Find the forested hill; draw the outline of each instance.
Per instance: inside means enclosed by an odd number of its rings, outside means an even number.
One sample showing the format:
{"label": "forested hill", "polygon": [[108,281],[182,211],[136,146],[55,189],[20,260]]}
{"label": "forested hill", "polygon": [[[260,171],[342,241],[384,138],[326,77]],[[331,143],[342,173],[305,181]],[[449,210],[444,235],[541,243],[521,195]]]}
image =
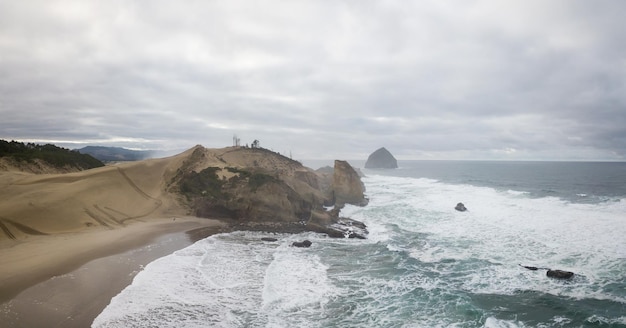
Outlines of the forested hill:
{"label": "forested hill", "polygon": [[0,159],[7,158],[18,164],[31,165],[37,165],[44,164],[59,169],[69,169],[82,170],[105,166],[102,162],[91,156],[50,144],[40,145],[32,143],[25,143],[14,141],[10,141],[0,140]]}
{"label": "forested hill", "polygon": [[133,150],[124,148],[116,147],[92,146],[87,146],[76,150],[83,154],[88,154],[101,161],[105,162],[128,161],[136,161],[145,159],[149,158],[153,155],[154,151],[144,150]]}

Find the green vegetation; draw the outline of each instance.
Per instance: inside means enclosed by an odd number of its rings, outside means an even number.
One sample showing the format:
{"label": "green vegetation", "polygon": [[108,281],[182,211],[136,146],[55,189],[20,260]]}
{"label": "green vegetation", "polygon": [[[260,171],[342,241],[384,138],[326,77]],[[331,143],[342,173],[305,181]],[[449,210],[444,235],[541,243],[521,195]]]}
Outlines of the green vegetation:
{"label": "green vegetation", "polygon": [[51,144],[39,145],[32,143],[25,144],[20,142],[14,141],[8,142],[4,140],[0,140],[0,157],[9,157],[21,162],[34,163],[35,160],[40,160],[45,162],[54,167],[60,168],[68,166],[83,169],[89,169],[104,166],[102,162],[89,155],[63,148]]}
{"label": "green vegetation", "polygon": [[231,167],[228,167],[227,170],[232,173],[237,173],[241,177],[248,178],[248,186],[253,190],[251,191],[256,191],[260,187],[265,184],[269,182],[273,182],[277,181],[277,178],[267,174],[259,172],[254,172],[254,173],[247,171]]}
{"label": "green vegetation", "polygon": [[228,208],[227,204],[231,196],[233,191],[239,187],[246,186],[253,192],[268,182],[279,181],[274,177],[264,173],[248,171],[232,167],[224,168],[230,172],[239,175],[227,180],[221,179],[217,173],[222,169],[218,167],[209,167],[199,172],[192,171],[182,174],[178,183],[181,194],[185,195],[189,201],[192,201],[196,210],[204,213],[219,208],[223,211]]}
{"label": "green vegetation", "polygon": [[251,175],[250,175],[248,183],[250,188],[254,191],[255,191],[260,187],[265,184],[269,182],[274,182],[278,180],[274,177],[270,175],[262,173],[255,173]]}
{"label": "green vegetation", "polygon": [[223,198],[222,188],[224,181],[220,180],[216,172],[221,169],[217,167],[209,167],[197,173],[192,171],[183,176],[180,182],[180,189],[182,193],[188,196],[201,196],[219,199]]}

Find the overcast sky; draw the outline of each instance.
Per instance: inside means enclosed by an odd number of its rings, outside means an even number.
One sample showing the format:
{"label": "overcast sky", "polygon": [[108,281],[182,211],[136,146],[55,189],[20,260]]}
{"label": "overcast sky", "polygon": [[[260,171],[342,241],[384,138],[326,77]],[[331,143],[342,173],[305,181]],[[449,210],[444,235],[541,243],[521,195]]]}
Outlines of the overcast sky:
{"label": "overcast sky", "polygon": [[100,145],[147,149],[186,149],[198,144],[211,148],[230,146],[235,133],[244,145],[258,138],[261,146],[302,159],[363,159],[383,145],[399,159],[481,159],[626,160],[626,1],[549,0],[421,1],[216,1],[104,0],[100,1],[0,0],[0,139],[56,144],[67,148]]}

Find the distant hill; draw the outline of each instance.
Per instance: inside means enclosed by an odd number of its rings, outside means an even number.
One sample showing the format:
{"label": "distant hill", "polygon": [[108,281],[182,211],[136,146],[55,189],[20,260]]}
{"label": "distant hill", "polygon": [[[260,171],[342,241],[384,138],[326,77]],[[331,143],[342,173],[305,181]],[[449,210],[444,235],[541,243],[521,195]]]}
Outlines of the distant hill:
{"label": "distant hill", "polygon": [[136,161],[145,159],[149,158],[153,156],[154,152],[149,150],[134,150],[118,147],[92,146],[87,146],[76,150],[83,154],[88,154],[101,161],[107,162],[118,161]]}
{"label": "distant hill", "polygon": [[92,156],[56,146],[51,144],[40,145],[32,143],[25,143],[14,141],[10,141],[0,140],[0,158],[6,167],[10,166],[28,172],[41,173],[45,173],[50,170],[62,172],[83,170],[105,166],[102,162]]}

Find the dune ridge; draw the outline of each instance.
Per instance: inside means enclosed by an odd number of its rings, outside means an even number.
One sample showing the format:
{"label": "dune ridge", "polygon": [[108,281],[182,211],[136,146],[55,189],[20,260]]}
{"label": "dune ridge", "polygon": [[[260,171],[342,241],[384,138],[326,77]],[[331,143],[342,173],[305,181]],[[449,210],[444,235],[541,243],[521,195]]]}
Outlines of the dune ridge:
{"label": "dune ridge", "polygon": [[165,215],[184,215],[185,211],[164,191],[163,178],[170,170],[175,170],[184,153],[170,158],[156,159],[112,165],[79,172],[47,174],[25,174],[21,172],[9,171],[0,173],[0,227],[2,231],[0,239],[28,239],[30,235],[52,234],[84,231],[99,226],[111,229],[125,226],[130,220],[140,220],[149,216],[159,217]]}
{"label": "dune ridge", "polygon": [[182,232],[205,227],[222,227],[222,222],[186,216],[187,210],[170,194],[166,192],[164,177],[172,176],[190,153],[185,152],[172,157],[117,164],[83,171],[66,173],[61,169],[39,165],[48,173],[33,173],[27,168],[25,173],[20,166],[5,166],[5,170],[0,172],[0,302],[8,301],[27,288],[47,279],[67,273],[94,259],[115,254],[150,243],[163,234]]}

